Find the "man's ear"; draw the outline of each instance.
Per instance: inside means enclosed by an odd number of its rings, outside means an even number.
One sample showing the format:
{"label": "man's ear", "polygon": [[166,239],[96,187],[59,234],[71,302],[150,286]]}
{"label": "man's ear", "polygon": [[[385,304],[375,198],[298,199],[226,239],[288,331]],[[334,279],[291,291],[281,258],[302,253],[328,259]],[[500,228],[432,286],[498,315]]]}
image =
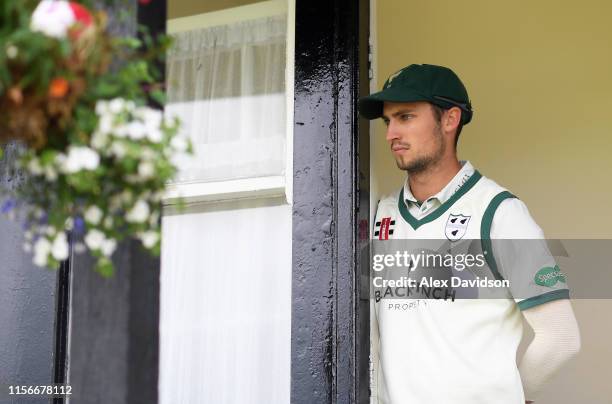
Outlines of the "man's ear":
{"label": "man's ear", "polygon": [[450,132],[454,132],[459,125],[461,118],[461,109],[457,107],[452,107],[446,111],[443,121],[443,128],[446,133]]}

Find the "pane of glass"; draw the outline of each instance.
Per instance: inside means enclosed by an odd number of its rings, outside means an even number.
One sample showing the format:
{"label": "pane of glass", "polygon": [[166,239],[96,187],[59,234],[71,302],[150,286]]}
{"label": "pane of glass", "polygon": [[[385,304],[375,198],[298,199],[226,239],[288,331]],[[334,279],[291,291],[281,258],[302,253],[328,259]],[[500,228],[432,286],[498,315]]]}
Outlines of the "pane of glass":
{"label": "pane of glass", "polygon": [[[171,116],[178,116],[183,122],[181,133],[192,139],[196,157],[181,160],[181,171],[176,182],[204,182],[278,175],[283,175],[285,163],[286,113],[285,83],[287,21],[286,10],[280,10],[264,16],[238,18],[231,22],[215,23],[215,13],[203,14],[193,17],[189,28],[170,32],[175,41],[167,56],[167,88],[168,104],[165,111]],[[193,24],[193,18],[201,19],[201,25]]]}
{"label": "pane of glass", "polygon": [[289,404],[291,337],[291,206],[268,200],[244,200],[233,203],[224,203],[191,208],[182,214],[164,215],[162,224],[163,234],[161,271],[159,404],[223,403],[232,404]]}

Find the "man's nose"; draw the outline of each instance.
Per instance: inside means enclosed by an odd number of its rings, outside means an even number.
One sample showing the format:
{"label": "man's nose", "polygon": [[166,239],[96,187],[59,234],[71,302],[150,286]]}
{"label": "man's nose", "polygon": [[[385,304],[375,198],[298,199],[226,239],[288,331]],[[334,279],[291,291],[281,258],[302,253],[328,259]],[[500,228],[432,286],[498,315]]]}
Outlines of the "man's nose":
{"label": "man's nose", "polygon": [[391,121],[387,126],[386,131],[386,140],[390,142],[394,140],[399,138],[399,133],[398,133],[396,125]]}

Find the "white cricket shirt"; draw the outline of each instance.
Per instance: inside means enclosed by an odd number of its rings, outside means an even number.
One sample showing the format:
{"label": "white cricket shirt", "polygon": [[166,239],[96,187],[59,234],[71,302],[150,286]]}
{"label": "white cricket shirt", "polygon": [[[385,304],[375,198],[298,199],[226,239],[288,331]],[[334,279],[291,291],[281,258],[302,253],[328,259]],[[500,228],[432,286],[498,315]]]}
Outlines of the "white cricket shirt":
{"label": "white cricket shirt", "polygon": [[[446,239],[453,243],[463,239],[480,239],[484,250],[492,252],[486,260],[493,276],[511,281],[508,298],[455,300],[400,298],[373,300],[371,305],[374,325],[372,349],[374,366],[373,402],[380,404],[473,404],[477,403],[524,404],[524,395],[516,361],[516,351],[522,336],[522,324],[520,310],[569,296],[565,279],[558,276],[558,269],[549,253],[545,258],[532,259],[528,254],[495,250],[494,239],[530,238],[542,239],[542,231],[532,219],[523,203],[498,184],[482,175],[468,162],[462,161],[462,168],[446,187],[419,206],[409,189],[407,180],[404,188],[379,202],[373,235],[376,240]],[[547,282],[535,284],[533,280],[544,268]]]}

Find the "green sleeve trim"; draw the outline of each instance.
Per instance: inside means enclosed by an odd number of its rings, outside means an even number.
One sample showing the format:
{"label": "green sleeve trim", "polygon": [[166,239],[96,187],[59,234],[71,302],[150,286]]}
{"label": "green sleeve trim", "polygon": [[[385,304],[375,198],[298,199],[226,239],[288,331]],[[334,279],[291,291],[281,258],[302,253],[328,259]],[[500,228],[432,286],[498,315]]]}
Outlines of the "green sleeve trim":
{"label": "green sleeve trim", "polygon": [[481,179],[482,175],[476,170],[465,183],[445,202],[428,215],[420,219],[416,219],[409,211],[404,200],[404,195],[403,188],[401,189],[398,200],[398,207],[401,215],[406,222],[410,224],[413,229],[417,229],[424,224],[428,223],[436,219],[446,212],[454,203],[466,193]]}
{"label": "green sleeve trim", "polygon": [[503,191],[496,195],[491,201],[486,209],[481,222],[481,243],[483,252],[488,265],[491,271],[497,280],[503,280],[503,278],[499,272],[493,253],[490,235],[491,228],[495,212],[499,206],[504,200],[517,197],[507,191]]}
{"label": "green sleeve trim", "polygon": [[525,310],[548,302],[561,299],[569,299],[569,289],[560,289],[549,292],[520,301],[518,304],[520,310]]}

